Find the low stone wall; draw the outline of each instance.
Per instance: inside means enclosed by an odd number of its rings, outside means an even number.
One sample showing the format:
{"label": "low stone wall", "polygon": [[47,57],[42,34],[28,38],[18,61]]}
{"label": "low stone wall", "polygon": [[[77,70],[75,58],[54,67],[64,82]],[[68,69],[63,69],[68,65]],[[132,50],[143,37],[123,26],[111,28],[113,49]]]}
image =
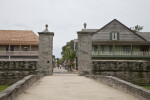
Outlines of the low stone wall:
{"label": "low stone wall", "polygon": [[97,76],[91,75],[87,75],[86,77],[98,80],[98,81],[103,83],[112,87],[120,90],[126,93],[130,94],[134,96],[140,100],[150,100],[150,91],[141,87],[128,82],[112,76],[101,76],[95,75]]}
{"label": "low stone wall", "polygon": [[28,75],[30,76],[27,76],[21,80],[12,85],[0,93],[0,100],[14,100],[16,96],[20,94],[29,87],[35,82],[41,78],[38,76],[32,75]]}
{"label": "low stone wall", "polygon": [[36,74],[37,66],[37,61],[0,61],[0,84],[10,85],[20,80],[26,76],[30,75],[34,75]]}
{"label": "low stone wall", "polygon": [[126,60],[122,61],[108,60],[101,60],[97,61],[93,61],[92,68],[93,68],[92,70],[92,74],[97,75],[103,75],[110,76],[114,76],[119,78],[130,82],[138,85],[150,85],[150,62],[146,61],[134,61]]}

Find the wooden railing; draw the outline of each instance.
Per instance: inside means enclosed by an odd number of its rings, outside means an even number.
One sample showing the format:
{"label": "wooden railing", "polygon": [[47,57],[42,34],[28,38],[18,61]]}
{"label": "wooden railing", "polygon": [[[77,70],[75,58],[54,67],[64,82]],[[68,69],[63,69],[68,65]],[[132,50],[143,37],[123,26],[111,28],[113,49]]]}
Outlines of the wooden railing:
{"label": "wooden railing", "polygon": [[8,55],[13,56],[13,55],[16,56],[14,55],[22,56],[20,55],[24,56],[28,55],[29,56],[37,55],[38,57],[38,51],[0,51],[0,56],[10,56]]}
{"label": "wooden railing", "polygon": [[132,56],[130,57],[134,56],[132,57],[136,56],[135,57],[139,56],[140,58],[140,56],[143,57],[141,56],[150,57],[150,51],[137,51],[139,52],[131,51],[133,52],[127,51],[118,51],[112,52],[98,51],[94,51],[93,53],[92,51],[92,56],[108,56],[106,57],[110,56],[114,57],[112,56],[123,56],[121,57]]}

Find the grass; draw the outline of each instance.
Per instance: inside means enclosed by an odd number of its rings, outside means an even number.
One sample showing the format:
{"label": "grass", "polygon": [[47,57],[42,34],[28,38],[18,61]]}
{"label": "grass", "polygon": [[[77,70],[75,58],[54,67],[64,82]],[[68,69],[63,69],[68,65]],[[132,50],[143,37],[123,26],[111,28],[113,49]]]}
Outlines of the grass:
{"label": "grass", "polygon": [[8,85],[0,85],[0,92],[1,92],[7,88],[8,87],[10,86]]}
{"label": "grass", "polygon": [[142,86],[145,88],[149,90],[150,90],[150,86]]}

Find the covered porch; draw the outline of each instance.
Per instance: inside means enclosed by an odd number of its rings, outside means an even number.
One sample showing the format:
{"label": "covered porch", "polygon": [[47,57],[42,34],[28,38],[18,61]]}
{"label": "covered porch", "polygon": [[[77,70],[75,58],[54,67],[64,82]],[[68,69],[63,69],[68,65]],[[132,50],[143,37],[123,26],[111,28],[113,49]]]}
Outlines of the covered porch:
{"label": "covered porch", "polygon": [[120,43],[122,44],[114,43],[116,44],[111,43],[107,44],[109,43],[105,44],[107,43],[97,43],[96,45],[96,43],[92,45],[92,57],[129,57],[133,58],[136,57],[134,58],[139,57],[144,57],[148,58],[146,57],[150,58],[150,45],[148,44],[139,44],[131,43],[133,44],[125,43]]}
{"label": "covered porch", "polygon": [[37,58],[38,56],[38,45],[0,45],[0,59],[8,59],[17,58],[21,59],[28,58]]}

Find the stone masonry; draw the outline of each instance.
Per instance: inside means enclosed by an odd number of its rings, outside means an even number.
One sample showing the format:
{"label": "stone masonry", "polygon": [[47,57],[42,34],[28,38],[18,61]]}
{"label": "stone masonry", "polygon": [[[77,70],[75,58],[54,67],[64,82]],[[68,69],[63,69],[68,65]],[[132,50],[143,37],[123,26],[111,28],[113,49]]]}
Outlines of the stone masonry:
{"label": "stone masonry", "polygon": [[92,69],[91,65],[92,67],[92,61],[91,57],[92,49],[92,37],[93,33],[89,32],[84,32],[80,31],[82,32],[77,32],[78,36],[78,61],[79,71],[79,75],[91,74]]}
{"label": "stone masonry", "polygon": [[39,74],[42,75],[52,75],[53,71],[52,59],[53,43],[53,38],[54,34],[53,32],[49,32],[48,29],[48,25],[46,25],[46,29],[42,32],[38,32],[39,34],[39,50],[38,63],[38,67],[37,69]]}
{"label": "stone masonry", "polygon": [[37,61],[0,61],[0,84],[2,85],[6,84],[4,85],[11,85],[20,80],[26,76],[30,75],[34,75],[36,74],[37,66]]}
{"label": "stone masonry", "polygon": [[92,73],[93,75],[110,76],[114,76],[127,81],[135,84],[140,85],[149,86],[150,84],[150,62],[148,61],[146,61],[140,60],[141,61],[124,60],[119,61],[115,60],[98,60],[100,61],[96,60],[98,61],[93,61],[92,68],[93,66]]}

